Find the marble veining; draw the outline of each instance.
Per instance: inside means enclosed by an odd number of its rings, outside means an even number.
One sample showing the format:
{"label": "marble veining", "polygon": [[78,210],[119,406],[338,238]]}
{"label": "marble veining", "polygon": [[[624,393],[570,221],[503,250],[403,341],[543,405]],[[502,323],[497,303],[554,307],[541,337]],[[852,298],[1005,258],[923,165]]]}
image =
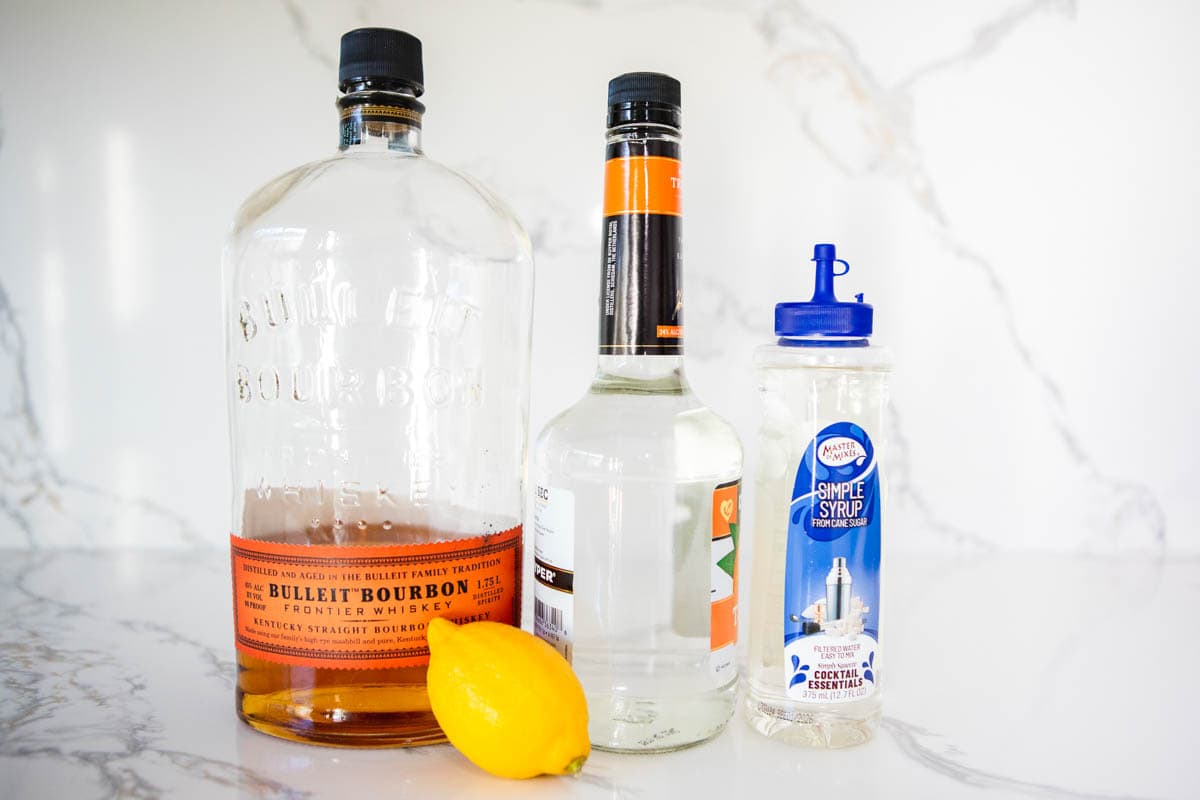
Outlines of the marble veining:
{"label": "marble veining", "polygon": [[[858,54],[850,38],[813,13],[799,0],[772,2],[757,23],[761,34],[781,53],[772,75],[800,113],[802,129],[832,162],[849,174],[881,172],[905,184],[913,201],[935,227],[947,252],[980,272],[991,293],[1010,346],[1019,358],[1029,379],[1038,389],[1062,444],[1092,487],[1095,502],[1111,504],[1111,515],[1105,528],[1092,534],[1088,543],[1091,547],[1144,545],[1162,549],[1166,541],[1166,522],[1162,508],[1147,484],[1115,478],[1101,471],[1074,430],[1057,381],[1039,358],[1016,322],[1013,303],[998,266],[961,239],[943,205],[912,126],[911,109],[921,82],[940,72],[962,68],[993,53],[1003,41],[1036,15],[1052,12],[1070,20],[1076,12],[1075,0],[1033,0],[1016,4],[977,27],[969,42],[956,52],[939,55],[890,86],[876,77]],[[810,65],[815,60],[823,65],[832,59],[846,84],[846,107],[832,110],[857,114],[862,129],[872,133],[860,143],[862,148],[848,157],[812,123],[817,110],[803,100],[815,81],[828,80],[826,70]],[[921,493],[919,480],[903,481],[896,487],[935,529],[944,530],[946,524],[933,515],[930,501]],[[906,472],[907,440],[897,413],[895,462]],[[1126,532],[1123,527],[1144,521],[1145,531]],[[823,105],[819,112],[827,115],[832,109]],[[961,534],[951,538],[962,542]]]}
{"label": "marble veining", "polygon": [[898,404],[894,402],[888,408],[888,420],[891,425],[890,442],[892,449],[890,468],[890,478],[897,493],[922,518],[922,524],[955,547],[971,550],[991,550],[997,548],[995,543],[945,518],[934,509],[930,501],[920,489],[919,484],[912,476],[910,453],[911,444],[908,440]]}
{"label": "marble veining", "polygon": [[[917,207],[926,215],[947,252],[981,274],[990,292],[1010,348],[1019,357],[1029,381],[1036,386],[1063,447],[1091,485],[1095,501],[1112,507],[1107,525],[1090,535],[1089,547],[1148,545],[1160,550],[1166,543],[1166,520],[1160,504],[1147,485],[1106,475],[1096,464],[1073,426],[1059,386],[1051,371],[1041,361],[1016,321],[1013,302],[998,266],[962,240],[942,202],[913,129],[911,111],[919,84],[943,71],[961,69],[991,54],[1028,20],[1048,12],[1069,20],[1077,13],[1075,0],[1033,0],[1016,4],[977,26],[968,43],[954,52],[937,56],[890,85],[875,75],[857,51],[851,38],[815,13],[799,0],[767,2],[755,25],[778,56],[770,76],[798,114],[803,132],[846,175],[881,173],[903,184]],[[818,114],[824,119],[842,114],[853,115],[864,136],[848,148],[845,137],[828,137],[815,121]],[[946,524],[933,515],[931,502],[922,494],[918,480],[898,481],[895,488],[936,530],[944,530]],[[819,83],[843,81],[842,104],[814,106],[807,98],[827,96],[814,90]],[[900,473],[907,473],[907,440],[897,413],[895,462]],[[847,125],[830,125],[840,133]],[[950,540],[962,542],[961,535],[952,535]],[[1145,529],[1125,530],[1130,525]]]}
{"label": "marble veining", "polygon": [[[1022,542],[1084,552],[1161,551],[1168,547],[1168,514],[1187,507],[1178,484],[1148,483],[1105,452],[1093,429],[1080,425],[1079,388],[1065,379],[1028,320],[1027,298],[1012,286],[1013,265],[999,259],[964,229],[962,204],[947,200],[936,160],[946,153],[930,148],[921,104],[949,80],[970,88],[975,71],[995,62],[1013,64],[1030,32],[1045,27],[1063,35],[1081,24],[1081,8],[1072,0],[1016,0],[955,9],[954,35],[935,35],[899,68],[890,65],[896,43],[879,39],[872,17],[882,6],[865,3],[858,17],[818,0],[692,1],[546,0],[486,7],[499,21],[544,19],[550,35],[619,22],[658,25],[668,16],[684,38],[710,36],[714,30],[747,31],[758,44],[732,37],[730,59],[759,64],[770,102],[794,120],[799,158],[816,158],[831,196],[851,196],[866,184],[900,197],[891,213],[909,213],[939,270],[979,289],[978,328],[992,337],[979,353],[1007,374],[1003,391],[1024,409],[1022,448],[1039,448],[1049,462],[1063,464],[1066,512],[1056,536]],[[0,544],[42,547],[114,545],[106,530],[126,530],[134,543],[181,547],[199,542],[220,545],[226,523],[208,491],[179,497],[139,492],[137,480],[115,480],[113,452],[64,455],[62,442],[51,448],[41,425],[57,420],[62,398],[46,398],[48,373],[74,369],[82,355],[74,351],[71,365],[47,366],[39,325],[72,323],[78,314],[48,324],[23,267],[12,257],[0,262],[0,381],[13,387],[3,393],[0,444]],[[948,482],[930,479],[930,462],[955,442],[940,433],[919,389],[945,386],[934,353],[900,352],[902,386],[896,393],[890,469],[895,531],[920,546],[949,549],[1007,547],[1007,530],[966,520],[953,495],[978,499],[984,492],[968,479],[988,456],[982,448]],[[539,267],[539,313],[572,290],[572,304],[594,295],[574,288],[593,279],[593,271],[578,268],[595,257],[594,203],[575,185],[495,155],[485,139],[455,162],[492,184],[517,208],[534,241]],[[688,304],[712,333],[688,338],[692,375],[725,393],[704,398],[732,419],[749,444],[755,416],[744,363],[750,348],[766,334],[770,304],[780,298],[763,285],[752,291],[714,262],[689,255]],[[412,24],[446,46],[467,27],[451,19],[463,2],[447,10],[407,9],[400,19],[381,3],[359,2],[334,7],[298,0],[240,11],[246,29],[270,30],[290,43],[273,63],[304,65],[314,81],[336,67],[336,32],[354,24]],[[201,422],[195,429],[211,431],[225,414],[215,396],[196,390],[213,379],[159,358],[162,380],[183,392],[179,411]],[[543,379],[572,351],[546,340],[544,329],[536,347],[533,434],[577,389]],[[41,150],[31,160],[30,141],[0,130],[0,163],[55,163]],[[148,373],[128,372],[126,383],[105,384],[128,406],[158,385]],[[162,437],[132,448],[142,475],[169,457]],[[220,439],[209,435],[180,442],[184,448],[202,448],[208,488],[221,485],[210,477]],[[886,292],[875,301],[904,333],[922,308],[900,309]],[[75,304],[84,290],[70,288],[75,277],[106,265],[63,257],[69,297]],[[212,235],[190,269],[212,275],[220,236]],[[1170,530],[1173,544],[1191,549],[1194,537],[1186,512]],[[1163,468],[1177,474],[1195,475],[1180,453],[1172,453]],[[580,142],[546,143],[552,156],[577,152]],[[915,27],[934,22],[935,10],[912,10]],[[98,417],[71,420],[77,428],[108,425]],[[138,324],[149,324],[165,303],[144,310]],[[1038,483],[1022,478],[1013,491],[1035,493]],[[744,392],[733,392],[724,376],[731,367]],[[22,258],[41,257],[40,244],[24,246]],[[49,253],[61,253],[70,241],[48,241]],[[11,88],[3,96],[6,123],[13,105]],[[129,209],[153,208],[155,198],[144,197]],[[19,236],[38,238],[21,216]],[[161,409],[147,408],[159,427],[167,416]],[[791,192],[772,188],[778,202],[791,202]],[[153,230],[156,221],[147,217],[136,229]],[[220,347],[215,329],[207,340]]]}
{"label": "marble veining", "polygon": [[[182,515],[146,497],[121,497],[110,490],[63,474],[48,453],[29,390],[25,337],[6,288],[0,282],[0,376],[11,389],[0,397],[0,444],[0,509],[9,525],[18,532],[26,545],[33,547],[75,546],[104,546],[103,533],[117,525],[136,524],[154,529],[158,546],[194,546],[206,541]],[[10,546],[21,543],[0,537],[0,542]]]}
{"label": "marble veining", "polygon": [[1114,794],[1083,792],[1060,786],[1023,780],[967,766],[961,753],[952,746],[935,747],[934,743],[944,738],[921,727],[890,717],[885,717],[882,726],[893,738],[906,755],[923,766],[958,782],[974,788],[1012,792],[1023,796],[1087,800],[1142,800],[1147,796],[1138,794]]}
{"label": "marble veining", "polygon": [[[1073,425],[1060,386],[1017,323],[1013,300],[998,266],[964,240],[956,230],[938,192],[913,127],[912,108],[921,83],[941,73],[964,68],[992,54],[1030,20],[1049,13],[1070,21],[1077,12],[1075,0],[1030,0],[1012,5],[976,27],[968,41],[950,52],[934,55],[898,80],[886,81],[877,75],[859,53],[852,37],[799,0],[765,0],[745,6],[754,26],[774,55],[767,77],[793,109],[803,133],[836,168],[848,177],[879,174],[901,183],[934,230],[946,253],[979,273],[991,295],[999,323],[1030,384],[1038,394],[1063,447],[1090,488],[1088,502],[1109,510],[1083,544],[1087,550],[1166,547],[1166,519],[1161,504],[1147,484],[1113,476],[1100,469]],[[898,501],[920,518],[919,525],[943,535],[951,546],[975,542],[976,537],[944,521],[912,472],[902,414],[894,413],[892,471],[900,478],[891,482]],[[754,331],[761,329],[752,310],[741,310],[736,301],[725,305],[729,319]],[[712,0],[670,0],[661,4],[683,8],[699,6],[738,14],[743,11]],[[627,3],[601,2],[586,5],[599,11],[630,8]],[[736,297],[736,292],[721,286],[724,297]],[[901,409],[908,400],[899,397],[894,403]],[[846,137],[846,131],[860,131],[859,137]]]}
{"label": "marble veining", "polygon": [[[227,567],[224,555],[213,551],[6,551],[0,554],[0,602],[7,612],[0,624],[0,764],[8,797],[148,798],[171,797],[311,798],[344,796],[347,786],[366,796],[437,797],[576,797],[745,796],[790,785],[806,794],[847,796],[1108,799],[1188,797],[1192,786],[1182,768],[1188,743],[1168,721],[1169,707],[1188,708],[1199,696],[1191,684],[1170,685],[1171,665],[1127,653],[1140,694],[1137,719],[1109,688],[1126,677],[1125,665],[1104,663],[1099,632],[1137,617],[1145,642],[1169,636],[1171,609],[1196,605],[1200,588],[1200,560],[1161,562],[1047,557],[1031,570],[1027,558],[996,554],[921,560],[901,558],[893,566],[891,651],[882,731],[869,745],[834,753],[794,749],[759,737],[739,717],[711,743],[676,754],[650,757],[595,753],[581,778],[511,783],[486,777],[446,745],[412,750],[350,751],[286,743],[249,730],[234,718]],[[1077,621],[1077,635],[1063,639],[1048,631],[1025,636],[1030,648],[998,647],[994,635],[1016,646],[1002,604],[986,587],[1024,570],[1035,585],[1054,575],[1058,584],[1045,597]],[[1172,659],[1186,665],[1200,654],[1195,638],[1181,640]],[[1143,597],[1138,613],[1100,598],[1111,595]],[[1065,680],[1075,688],[1029,695],[1029,687]],[[1137,733],[1137,745],[1114,726],[1121,719]],[[962,619],[978,620],[981,629],[960,629]],[[958,598],[952,606],[929,601],[944,595]],[[952,639],[936,631],[960,628]],[[1094,703],[1108,690],[1110,703]]]}
{"label": "marble veining", "polygon": [[[748,788],[845,797],[1173,798],[1194,796],[1186,715],[1200,700],[1186,670],[1200,653],[1186,611],[1200,601],[1200,562],[1177,555],[1199,542],[1185,501],[1197,462],[1176,443],[1163,441],[1162,471],[1181,477],[1152,483],[1105,457],[1105,442],[1081,420],[1079,374],[1064,374],[1011,260],[995,253],[945,170],[1005,154],[1002,137],[985,138],[974,156],[928,134],[929,97],[960,99],[985,83],[987,69],[1018,70],[1031,40],[1049,31],[1073,57],[1085,60],[1105,14],[1136,22],[1136,8],[1071,0],[1019,0],[905,10],[914,28],[881,38],[890,4],[865,2],[854,9],[820,0],[551,0],[394,6],[367,0],[338,5],[282,0],[230,11],[227,25],[254,32],[263,54],[240,52],[232,72],[284,66],[297,82],[333,81],[339,32],[355,25],[407,25],[463,60],[514,30],[560,38],[669,24],[684,46],[728,33],[729,59],[755,67],[767,92],[754,95],[791,126],[762,158],[802,162],[834,206],[858,213],[863,192],[895,198],[864,210],[901,216],[942,276],[975,289],[982,358],[996,363],[1030,433],[1020,442],[1066,467],[1063,516],[1034,527],[1025,544],[1073,549],[1075,556],[1007,553],[1006,531],[952,511],[952,495],[965,492],[988,454],[969,455],[947,486],[929,480],[930,461],[959,444],[937,433],[922,391],[945,387],[937,353],[901,352],[909,382],[891,411],[893,531],[938,552],[891,564],[885,721],[876,742],[842,754],[796,751],[756,737],[739,719],[716,741],[680,754],[632,759],[596,753],[581,779],[510,784],[486,778],[448,747],[351,753],[279,742],[238,724],[231,707],[234,673],[222,502],[187,500],[113,480],[110,453],[77,454],[55,439],[56,401],[44,333],[57,324],[76,347],[66,371],[93,360],[108,368],[72,381],[135,404],[162,385],[174,388],[169,405],[146,404],[140,414],[169,416],[172,438],[139,451],[149,466],[187,484],[191,449],[214,453],[223,414],[212,360],[145,346],[204,325],[203,340],[220,349],[214,302],[180,306],[158,295],[135,316],[140,339],[109,319],[86,276],[104,273],[105,214],[84,221],[41,186],[46,165],[87,213],[89,197],[113,191],[100,147],[87,170],[68,157],[90,141],[12,125],[45,114],[48,99],[0,78],[0,437],[0,548],[0,595],[0,793],[17,798],[318,798],[344,795],[419,797],[577,797],[744,796]],[[231,214],[245,173],[260,161],[277,172],[316,152],[272,139],[270,119],[252,138],[280,151],[242,156],[247,141],[232,138],[202,174],[179,172],[169,196],[139,168],[166,165],[152,116],[125,105],[118,118],[80,98],[78,117],[102,144],[121,134],[134,183],[122,190],[142,232],[173,231],[155,254],[156,266],[210,276],[196,298],[215,297],[220,230],[199,223],[218,205]],[[493,187],[518,210],[536,247],[540,314],[568,295],[591,302],[597,239],[592,196],[554,171],[596,140],[545,142],[548,167],[508,158],[486,137],[458,140],[457,164]],[[785,273],[777,244],[746,245],[771,278],[760,284],[704,256],[705,232],[689,227],[702,249],[687,253],[689,319],[705,319],[712,335],[689,336],[690,372],[716,387],[762,337]],[[148,47],[169,25],[203,25],[205,11],[180,8],[169,19],[111,8],[106,48],[131,53],[186,89],[200,110],[169,135],[186,152],[215,151],[207,121],[229,113],[247,121],[261,103],[217,66],[195,81]],[[1078,105],[1117,163],[1177,174],[1180,187],[1199,179],[1182,156],[1105,130],[1103,107],[1083,96]],[[576,354],[544,336],[533,430],[574,391],[543,380]],[[46,30],[16,9],[0,33],[0,58],[29,58]],[[58,43],[95,39],[93,20],[69,3],[46,2]],[[487,106],[495,88],[482,79],[457,87],[509,132],[530,121],[527,110]],[[750,229],[767,207],[696,182],[688,209],[747,201],[736,220]],[[52,313],[40,269],[52,255],[62,267],[63,311]],[[514,78],[543,74],[543,54],[533,47],[511,55]],[[728,391],[725,400],[748,443],[755,416],[746,397]],[[1149,62],[1172,43],[1128,36],[1118,47]],[[1147,86],[1167,108],[1188,106],[1182,61],[1176,87]],[[120,59],[88,63],[112,88],[131,81]],[[277,114],[304,107],[302,92],[276,86]],[[1161,210],[1192,207],[1183,193],[1138,200]],[[107,426],[114,403],[72,422],[77,428]],[[1115,249],[1095,271],[1108,281],[1125,268]],[[765,188],[773,205],[795,203],[795,192],[786,186]],[[1186,361],[1186,345],[1166,334],[1156,347]],[[1147,263],[1145,281],[1176,284],[1173,274]],[[1031,156],[1051,173],[1062,153],[1048,149]],[[600,80],[576,64],[562,63],[572,81]],[[330,119],[319,118],[308,132],[327,145]],[[162,551],[104,550],[122,542],[168,548]],[[1137,88],[1112,85],[1112,102],[1124,103]],[[909,334],[918,305],[892,330]],[[473,36],[477,50],[452,51],[460,37]],[[78,62],[62,57],[63,74],[78,75]],[[120,369],[123,361],[153,364],[156,370]],[[1142,357],[1137,342],[1112,358]],[[546,112],[582,114],[595,103]],[[1196,240],[1176,230],[1180,253]],[[1113,380],[1111,392],[1129,392],[1129,381]],[[1162,14],[1186,29],[1183,11]],[[175,197],[181,179],[195,198]],[[878,308],[901,299],[884,290]],[[1193,376],[1171,388],[1198,389]],[[194,59],[212,56],[206,38]],[[936,31],[939,13],[956,21]],[[1012,491],[1037,489],[1032,477]]]}
{"label": "marble veining", "polygon": [[[91,783],[94,797],[157,797],[202,785],[249,789],[256,798],[289,798],[309,796],[234,763],[162,746],[163,730],[148,690],[158,651],[178,647],[199,665],[204,676],[231,693],[233,664],[226,654],[165,623],[111,616],[103,598],[88,591],[72,595],[61,588],[60,580],[106,583],[88,572],[96,568],[120,568],[116,560],[32,552],[5,561],[0,591],[6,611],[0,672],[3,676],[3,723],[0,727],[0,759],[9,760],[6,770],[17,782],[6,781],[17,797],[55,796],[46,781],[71,780],[78,771]],[[168,571],[188,570],[197,560],[182,555],[159,557]],[[201,569],[214,584],[223,576],[209,555]],[[65,560],[83,568],[73,575],[61,572]],[[191,693],[198,689],[194,684],[180,684],[176,691]],[[148,646],[139,654],[129,646],[141,642]],[[162,590],[155,580],[141,588]]]}
{"label": "marble veining", "polygon": [[337,71],[337,59],[323,48],[323,42],[319,42],[314,39],[307,17],[302,7],[293,0],[283,0],[283,5],[292,27],[294,33],[308,55],[321,65],[331,71]]}

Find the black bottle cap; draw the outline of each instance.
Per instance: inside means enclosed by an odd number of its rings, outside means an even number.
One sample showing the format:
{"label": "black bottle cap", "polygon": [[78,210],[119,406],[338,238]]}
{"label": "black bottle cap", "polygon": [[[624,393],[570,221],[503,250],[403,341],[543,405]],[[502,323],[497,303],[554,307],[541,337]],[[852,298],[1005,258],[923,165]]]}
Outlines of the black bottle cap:
{"label": "black bottle cap", "polygon": [[654,72],[633,72],[620,75],[610,80],[608,88],[608,126],[642,122],[668,125],[679,129],[681,114],[681,86],[678,80],[668,75]]}
{"label": "black bottle cap", "polygon": [[653,102],[680,107],[681,87],[678,80],[663,73],[649,72],[633,72],[620,75],[610,80],[608,90],[608,101],[610,105],[638,101]]}
{"label": "black bottle cap", "polygon": [[417,97],[424,92],[423,77],[422,48],[419,39],[403,31],[385,28],[359,28],[345,33],[341,39],[339,74],[339,87],[343,92],[355,84],[368,84],[371,89],[408,88]]}

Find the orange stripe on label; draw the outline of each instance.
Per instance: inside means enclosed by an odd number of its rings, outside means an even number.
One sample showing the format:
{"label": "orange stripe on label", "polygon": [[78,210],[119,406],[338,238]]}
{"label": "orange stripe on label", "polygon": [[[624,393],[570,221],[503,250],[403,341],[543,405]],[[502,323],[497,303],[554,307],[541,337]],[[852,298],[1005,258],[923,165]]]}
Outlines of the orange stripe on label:
{"label": "orange stripe on label", "polygon": [[435,616],[462,622],[480,619],[519,625],[521,550],[521,525],[500,533],[426,544],[364,546],[298,545],[231,537],[235,640],[238,652],[279,663],[308,667],[361,669],[408,667],[428,664],[427,624]]}
{"label": "orange stripe on label", "polygon": [[681,216],[680,163],[678,159],[659,156],[630,156],[610,159],[605,164],[604,217],[632,213],[649,213]]}
{"label": "orange stripe on label", "polygon": [[657,338],[682,338],[682,326],[672,325],[658,325],[656,331]]}
{"label": "orange stripe on label", "polygon": [[737,599],[736,594],[711,604],[711,629],[710,650],[716,650],[729,645],[735,644],[737,639],[736,608]]}
{"label": "orange stripe on label", "polygon": [[728,593],[721,596],[715,595],[711,604],[710,629],[710,646],[713,651],[736,643],[737,637],[738,562],[737,553],[740,538],[739,503],[740,481],[716,488],[713,493],[712,520],[712,539],[732,538],[732,569],[728,570],[723,564],[728,556],[721,559],[716,566],[724,571],[729,572],[732,584]]}

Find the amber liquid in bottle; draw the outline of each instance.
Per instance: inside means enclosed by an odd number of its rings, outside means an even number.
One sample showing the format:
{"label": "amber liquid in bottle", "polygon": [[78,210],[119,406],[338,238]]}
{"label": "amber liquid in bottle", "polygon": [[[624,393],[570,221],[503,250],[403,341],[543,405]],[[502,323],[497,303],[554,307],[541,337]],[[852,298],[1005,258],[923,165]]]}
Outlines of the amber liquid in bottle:
{"label": "amber liquid in bottle", "polygon": [[[289,666],[238,653],[238,674],[237,699],[239,714],[251,727],[276,736],[293,740],[345,746],[407,746],[444,742],[445,738],[430,709],[425,687],[426,667],[364,670],[345,670]],[[302,712],[309,718],[306,725],[297,721]]]}
{"label": "amber liquid in bottle", "polygon": [[[333,745],[372,746],[400,746],[429,744],[446,741],[432,713],[426,690],[426,666],[379,669],[339,669],[293,666],[237,653],[238,678],[236,700],[239,715],[252,727],[282,738]],[[335,544],[350,546],[421,544],[454,537],[447,534],[413,526],[385,524],[350,525],[336,534],[329,527],[254,537],[262,540],[293,544]]]}
{"label": "amber liquid in bottle", "polygon": [[519,223],[491,192],[426,155],[422,144],[423,82],[420,41],[401,31],[366,27],[344,35],[338,79],[338,152],[282,175],[252,194],[237,214],[224,253],[226,354],[232,464],[231,563],[237,665],[236,710],[243,721],[265,733],[310,743],[360,747],[416,745],[444,741],[427,699],[425,627],[435,615],[460,623],[481,620],[520,625],[520,568],[533,280],[531,245]]}

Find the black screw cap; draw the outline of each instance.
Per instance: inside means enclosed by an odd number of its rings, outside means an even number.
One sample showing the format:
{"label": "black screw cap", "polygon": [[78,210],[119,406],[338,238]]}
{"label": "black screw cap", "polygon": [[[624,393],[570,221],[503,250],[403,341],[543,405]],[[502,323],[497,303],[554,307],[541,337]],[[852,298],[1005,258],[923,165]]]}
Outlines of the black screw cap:
{"label": "black screw cap", "polygon": [[608,88],[608,128],[620,125],[643,123],[667,125],[679,129],[681,113],[681,86],[678,80],[668,75],[654,72],[633,72],[620,75],[610,80]]}
{"label": "black screw cap", "polygon": [[339,74],[339,87],[343,92],[354,84],[369,83],[374,88],[384,89],[405,86],[418,96],[424,93],[423,76],[422,47],[419,39],[403,31],[385,28],[359,28],[345,33],[341,39]]}
{"label": "black screw cap", "polygon": [[630,102],[649,102],[672,106],[679,108],[681,100],[681,86],[678,80],[666,74],[653,72],[633,72],[620,75],[610,80],[608,88],[608,104],[612,105]]}

